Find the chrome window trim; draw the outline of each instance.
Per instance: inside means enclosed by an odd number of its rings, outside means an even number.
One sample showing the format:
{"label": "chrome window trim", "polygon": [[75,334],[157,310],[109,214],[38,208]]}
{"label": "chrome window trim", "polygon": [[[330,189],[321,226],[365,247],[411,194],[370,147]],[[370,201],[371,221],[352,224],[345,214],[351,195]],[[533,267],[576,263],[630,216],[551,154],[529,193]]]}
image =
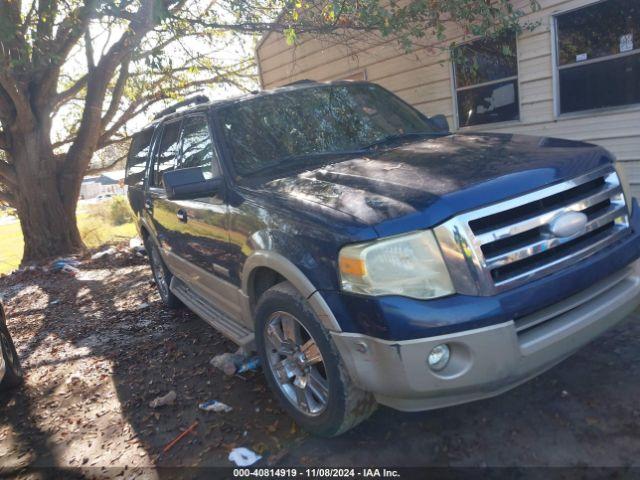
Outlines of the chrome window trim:
{"label": "chrome window trim", "polygon": [[[440,245],[456,291],[460,294],[490,296],[553,273],[572,264],[576,263],[619,239],[629,231],[629,213],[626,206],[621,184],[613,165],[609,164],[581,176],[513,198],[457,215],[433,230]],[[612,207],[588,223],[586,231],[567,238],[550,237],[541,239],[487,259],[482,250],[482,245],[548,224],[559,215],[566,212],[582,210],[610,198]],[[605,185],[599,190],[562,207],[538,214],[512,224],[476,236],[469,224],[475,220],[516,208],[577,187],[600,177],[605,177]],[[502,281],[493,281],[492,270],[579,238],[612,221],[616,222],[611,234],[590,244],[584,248],[553,259],[548,262]]]}

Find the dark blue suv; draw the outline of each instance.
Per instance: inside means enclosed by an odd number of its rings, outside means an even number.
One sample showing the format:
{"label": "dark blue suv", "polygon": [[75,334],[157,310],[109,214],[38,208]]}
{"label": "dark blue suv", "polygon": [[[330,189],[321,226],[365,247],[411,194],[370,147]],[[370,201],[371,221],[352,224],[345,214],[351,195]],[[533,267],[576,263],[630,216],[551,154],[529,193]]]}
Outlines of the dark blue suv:
{"label": "dark blue suv", "polygon": [[184,304],[245,349],[259,352],[268,383],[285,408],[304,428],[321,435],[338,435],[368,417],[379,403],[407,411],[434,409],[492,396],[515,386],[551,367],[627,316],[640,302],[640,213],[610,153],[594,145],[561,139],[499,134],[450,134],[445,116],[427,117],[383,88],[365,82],[303,83],[214,103],[198,97],[170,108],[134,137],[127,167],[128,191],[162,299],[170,308]]}

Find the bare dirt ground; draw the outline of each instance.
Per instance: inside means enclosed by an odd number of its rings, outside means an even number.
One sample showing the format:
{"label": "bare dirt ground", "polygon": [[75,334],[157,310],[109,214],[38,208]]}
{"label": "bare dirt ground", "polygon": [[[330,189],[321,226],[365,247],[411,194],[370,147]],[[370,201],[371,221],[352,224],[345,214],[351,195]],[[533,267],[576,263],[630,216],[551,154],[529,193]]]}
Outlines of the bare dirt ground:
{"label": "bare dirt ground", "polygon": [[[636,312],[627,322],[544,375],[502,396],[468,405],[411,415],[380,408],[368,422],[337,439],[316,439],[299,430],[272,399],[260,372],[228,377],[208,364],[215,354],[236,350],[234,346],[187,310],[169,311],[162,306],[145,259],[125,255],[81,263],[79,275],[28,271],[0,278],[0,290],[9,316],[8,323],[26,372],[25,386],[13,392],[0,394],[0,477],[37,478],[38,474],[23,467],[50,467],[67,467],[87,477],[174,477],[180,469],[166,475],[151,472],[148,467],[232,466],[227,454],[233,447],[247,447],[264,456],[257,466],[284,465],[387,466],[640,466],[640,314]],[[197,404],[214,398],[234,407],[231,413],[203,412]],[[156,409],[149,408],[149,401],[172,390],[178,394],[175,404]],[[196,422],[193,431],[162,455],[163,447]]]}

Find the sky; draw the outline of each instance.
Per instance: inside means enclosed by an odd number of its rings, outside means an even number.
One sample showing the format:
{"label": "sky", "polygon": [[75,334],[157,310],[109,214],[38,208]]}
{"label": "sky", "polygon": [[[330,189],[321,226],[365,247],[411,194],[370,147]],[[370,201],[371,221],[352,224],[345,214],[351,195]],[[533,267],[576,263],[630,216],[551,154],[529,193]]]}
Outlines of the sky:
{"label": "sky", "polygon": [[[191,54],[202,53],[210,57],[215,56],[216,64],[235,64],[239,59],[252,57],[258,38],[253,36],[233,36],[225,33],[216,44],[220,43],[223,47],[214,52],[207,49],[207,43],[193,38],[188,38],[170,47],[167,51],[167,56],[176,64],[180,64]],[[76,102],[62,107],[54,117],[52,137],[54,142],[65,138],[71,126],[76,124],[81,112],[81,102]],[[111,27],[110,31],[100,24],[94,24],[90,28],[94,53],[94,58],[96,62],[106,48],[121,36],[122,28]],[[84,44],[78,44],[74,49],[63,69],[63,74],[67,77],[67,84],[70,79],[79,78],[87,69],[87,59]],[[240,95],[242,91],[236,87],[231,85],[204,87],[201,92],[213,100]],[[128,124],[126,131],[130,134],[139,130],[152,120],[154,115],[168,105],[159,103]],[[250,89],[259,88],[257,83],[247,82],[245,86]],[[61,84],[60,89],[65,88]]]}

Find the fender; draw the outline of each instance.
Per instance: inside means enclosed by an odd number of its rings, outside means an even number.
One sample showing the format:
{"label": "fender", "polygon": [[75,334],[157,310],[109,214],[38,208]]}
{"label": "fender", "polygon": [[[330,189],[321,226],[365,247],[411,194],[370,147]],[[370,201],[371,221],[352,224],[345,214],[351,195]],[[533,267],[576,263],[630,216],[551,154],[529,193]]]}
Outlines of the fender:
{"label": "fender", "polygon": [[341,332],[342,330],[331,310],[318,290],[296,265],[281,254],[271,251],[265,251],[255,251],[245,262],[241,273],[242,293],[245,298],[249,297],[250,282],[252,273],[256,268],[265,267],[275,271],[281,275],[288,281],[306,298],[315,314],[317,315],[324,327],[333,332]]}

